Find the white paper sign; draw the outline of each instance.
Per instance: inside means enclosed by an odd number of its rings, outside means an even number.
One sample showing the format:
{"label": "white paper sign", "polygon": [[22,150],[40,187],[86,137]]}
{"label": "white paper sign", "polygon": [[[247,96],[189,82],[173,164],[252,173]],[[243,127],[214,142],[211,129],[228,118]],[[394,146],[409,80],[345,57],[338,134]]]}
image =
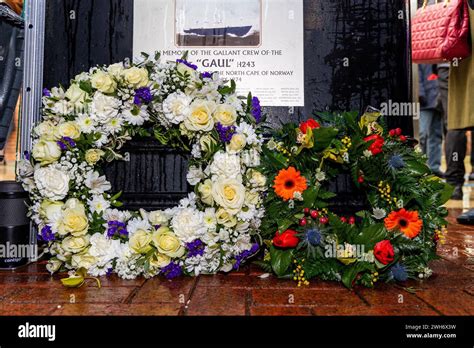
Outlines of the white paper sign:
{"label": "white paper sign", "polygon": [[244,95],[250,91],[260,99],[263,106],[304,106],[303,11],[303,0],[134,0],[134,34],[133,47],[134,57],[143,52],[151,53],[161,51],[163,59],[174,60],[181,57],[187,50],[189,60],[198,66],[200,71],[219,72],[225,79],[234,79],[238,86],[238,92]]}

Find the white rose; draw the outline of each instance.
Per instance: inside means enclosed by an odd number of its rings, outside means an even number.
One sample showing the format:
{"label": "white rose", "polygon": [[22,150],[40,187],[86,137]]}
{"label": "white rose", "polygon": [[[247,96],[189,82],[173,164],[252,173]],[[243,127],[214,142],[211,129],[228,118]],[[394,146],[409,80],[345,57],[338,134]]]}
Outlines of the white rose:
{"label": "white rose", "polygon": [[215,177],[219,177],[241,179],[241,170],[240,159],[238,155],[234,154],[227,153],[222,151],[218,151],[214,156],[212,163],[210,167],[211,174]]}
{"label": "white rose", "polygon": [[191,104],[189,113],[187,117],[184,121],[184,124],[187,129],[193,131],[209,131],[213,129],[214,123],[212,115],[215,109],[215,103],[211,101],[205,100],[196,100]]}
{"label": "white rose", "polygon": [[181,63],[180,62],[177,66],[177,71],[181,73],[183,75],[188,75],[192,78],[196,76],[196,70],[189,66],[185,64]]}
{"label": "white rose", "polygon": [[256,206],[257,205],[260,203],[260,194],[257,192],[247,191],[245,195],[245,204],[250,205]]}
{"label": "white rose", "polygon": [[229,126],[234,124],[237,118],[237,113],[235,109],[232,105],[226,104],[222,104],[217,106],[213,115],[215,121],[220,123],[225,126]]}
{"label": "white rose", "polygon": [[54,273],[60,269],[62,265],[62,261],[61,261],[57,259],[53,259],[53,258],[49,260],[47,266],[46,264],[46,268],[51,274]]}
{"label": "white rose", "polygon": [[88,234],[83,236],[76,237],[72,236],[67,237],[63,240],[61,245],[65,252],[78,253],[85,249],[89,244],[89,238]]}
{"label": "white rose", "polygon": [[123,63],[117,63],[113,64],[112,63],[109,67],[108,65],[107,71],[108,73],[118,79],[122,77],[124,69]]}
{"label": "white rose", "polygon": [[41,165],[46,165],[52,163],[56,161],[60,158],[61,154],[61,150],[57,143],[54,141],[43,140],[41,139],[37,142],[36,142],[32,149],[32,153],[33,158],[41,163]]}
{"label": "white rose", "polygon": [[212,194],[212,182],[209,178],[202,183],[200,184],[198,188],[198,192],[200,193],[200,197],[202,202],[210,206],[212,206],[214,202],[214,200]]}
{"label": "white rose", "polygon": [[241,151],[246,145],[246,139],[245,135],[241,134],[234,134],[230,142],[227,146],[228,151],[232,153],[237,153]]}
{"label": "white rose", "polygon": [[131,67],[131,68],[124,70],[123,75],[126,82],[131,85],[135,88],[138,88],[143,87],[147,85],[149,81],[148,76],[148,72],[145,68]]}
{"label": "white rose", "polygon": [[44,140],[52,141],[57,139],[55,133],[56,126],[50,121],[45,121],[43,122],[42,122],[34,128],[34,133],[38,136],[42,138]]}
{"label": "white rose", "polygon": [[218,181],[213,183],[212,192],[213,197],[217,204],[226,209],[229,213],[234,215],[238,213],[241,209],[244,203],[245,199],[245,190],[244,186],[240,182],[235,179],[226,179],[220,178]]}
{"label": "white rose", "polygon": [[88,219],[86,214],[84,205],[76,199],[69,199],[64,206],[61,218],[58,223],[58,233],[62,235],[72,234],[74,236],[80,236],[86,234],[88,230],[89,226]]}
{"label": "white rose", "polygon": [[112,96],[107,96],[97,91],[94,95],[91,106],[92,117],[97,120],[103,123],[107,123],[111,119],[118,115],[120,105],[120,101]]}
{"label": "white rose", "polygon": [[38,189],[41,195],[54,201],[61,200],[66,196],[69,190],[69,176],[63,172],[59,170],[52,167],[47,167],[45,168],[39,168],[35,171],[34,176],[35,182]]}
{"label": "white rose", "polygon": [[264,175],[260,172],[254,169],[250,169],[247,174],[249,179],[251,183],[258,187],[263,187],[266,185],[267,179],[265,175]]}
{"label": "white rose", "polygon": [[148,218],[150,222],[153,226],[167,226],[168,224],[168,218],[166,214],[162,211],[159,210],[150,212],[149,211]]}
{"label": "white rose", "polygon": [[228,228],[234,227],[236,225],[237,221],[236,217],[232,215],[226,210],[223,208],[219,208],[216,213],[216,215],[217,223],[224,226]]}
{"label": "white rose", "polygon": [[56,132],[58,136],[58,138],[64,137],[68,137],[72,139],[76,140],[80,137],[81,133],[79,125],[75,122],[74,121],[70,121],[68,122],[64,122],[59,125],[56,129]]}
{"label": "white rose", "polygon": [[60,201],[53,201],[46,199],[41,202],[40,207],[40,216],[44,219],[49,223],[56,221],[60,218],[62,213],[62,209],[64,205],[64,203]]}
{"label": "white rose", "polygon": [[68,89],[65,94],[65,95],[73,105],[77,106],[81,106],[85,101],[87,96],[87,93],[83,90],[82,90],[78,84],[72,84]]}
{"label": "white rose", "polygon": [[103,93],[112,93],[116,90],[117,85],[114,79],[107,73],[101,70],[98,70],[92,75],[91,80],[92,87],[98,90]]}
{"label": "white rose", "polygon": [[170,122],[174,124],[178,124],[183,121],[188,113],[189,113],[190,105],[192,99],[181,91],[170,94],[163,102],[163,111],[165,116]]}
{"label": "white rose", "polygon": [[83,268],[88,269],[92,267],[97,261],[98,260],[87,251],[85,251],[78,254],[76,254],[71,257],[71,265],[75,268]]}

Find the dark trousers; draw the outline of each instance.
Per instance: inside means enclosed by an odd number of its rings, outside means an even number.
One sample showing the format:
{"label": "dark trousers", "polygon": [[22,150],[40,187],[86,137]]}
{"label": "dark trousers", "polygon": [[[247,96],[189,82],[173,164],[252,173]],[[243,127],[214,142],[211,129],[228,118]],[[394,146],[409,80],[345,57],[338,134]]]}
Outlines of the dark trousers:
{"label": "dark trousers", "polygon": [[[457,130],[447,130],[445,134],[445,154],[447,165],[447,169],[445,173],[446,181],[453,185],[462,185],[464,181],[465,170],[464,159],[466,155],[467,139],[465,129],[461,129]],[[445,129],[447,129],[448,107],[448,92],[449,68],[438,68],[438,78],[440,89],[440,98],[442,109],[443,109]]]}

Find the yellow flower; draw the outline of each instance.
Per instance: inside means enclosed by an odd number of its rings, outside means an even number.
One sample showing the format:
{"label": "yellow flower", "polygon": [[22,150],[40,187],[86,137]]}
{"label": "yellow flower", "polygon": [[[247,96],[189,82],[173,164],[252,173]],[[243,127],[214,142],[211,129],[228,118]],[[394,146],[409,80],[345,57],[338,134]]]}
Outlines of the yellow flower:
{"label": "yellow flower", "polygon": [[68,89],[65,94],[65,95],[69,100],[71,103],[77,106],[81,106],[84,102],[87,96],[86,92],[80,88],[78,84],[72,84]]}
{"label": "yellow flower", "polygon": [[107,73],[101,70],[98,70],[92,75],[91,80],[92,87],[98,90],[103,93],[112,93],[116,90],[117,85],[114,79]]}
{"label": "yellow flower", "polygon": [[234,134],[232,137],[230,142],[227,147],[230,152],[236,153],[241,151],[246,145],[246,139],[245,135],[241,134]]}
{"label": "yellow flower", "polygon": [[218,224],[220,224],[228,228],[230,228],[236,225],[237,221],[236,217],[230,214],[225,209],[221,208],[219,208],[216,213],[216,217]]}
{"label": "yellow flower", "polygon": [[212,115],[215,109],[215,103],[211,101],[205,100],[195,100],[190,107],[190,112],[188,116],[184,121],[184,125],[188,130],[193,131],[210,131],[214,127],[214,123]]}
{"label": "yellow flower", "polygon": [[234,124],[237,118],[237,113],[234,107],[228,104],[220,104],[222,105],[218,105],[213,115],[215,121],[220,123],[225,126],[229,126]]}
{"label": "yellow flower", "polygon": [[75,122],[71,121],[67,122],[64,122],[59,125],[56,130],[57,134],[58,134],[58,138],[64,137],[68,137],[72,139],[76,140],[80,137],[81,133],[79,125]]}
{"label": "yellow flower", "polygon": [[126,82],[136,88],[143,87],[147,85],[149,81],[148,75],[148,71],[144,68],[132,67],[131,68],[124,70],[123,75]]}
{"label": "yellow flower", "polygon": [[153,268],[161,268],[165,267],[171,262],[171,258],[169,256],[158,253],[154,253],[150,259],[150,266]]}
{"label": "yellow flower", "polygon": [[91,266],[97,262],[97,259],[93,256],[88,253],[88,251],[83,251],[82,253],[76,254],[71,257],[71,264],[75,269],[82,268],[89,269]]}
{"label": "yellow flower", "polygon": [[159,252],[170,257],[174,258],[183,256],[185,252],[185,248],[181,244],[176,236],[169,228],[165,227],[161,227],[156,231],[154,232],[152,238],[154,246],[155,245]]}
{"label": "yellow flower", "polygon": [[67,252],[76,253],[78,253],[84,250],[89,244],[89,238],[88,234],[83,236],[76,237],[72,236],[67,237],[62,241],[61,245],[63,250]]}
{"label": "yellow flower", "polygon": [[90,149],[86,151],[85,155],[85,159],[88,164],[93,165],[97,163],[105,153],[103,150],[97,149]]}
{"label": "yellow flower", "polygon": [[41,165],[46,165],[55,162],[60,158],[61,154],[61,150],[58,145],[55,141],[44,140],[40,139],[32,148],[32,154],[33,158],[41,163]]}
{"label": "yellow flower", "polygon": [[61,217],[62,209],[64,205],[64,203],[60,201],[52,201],[50,200],[46,199],[41,202],[40,206],[40,210],[39,212],[41,217],[49,222],[55,221]]}
{"label": "yellow flower", "polygon": [[152,235],[148,232],[144,230],[140,229],[139,229],[130,237],[129,241],[129,245],[131,249],[137,253],[142,254],[144,254],[151,250],[152,248],[150,244],[152,240]]}
{"label": "yellow flower", "polygon": [[245,197],[245,189],[243,185],[238,180],[229,178],[230,179],[222,179],[222,178],[213,183],[212,188],[212,195],[216,203],[227,210],[230,214],[234,215],[238,213],[241,209],[244,203]]}
{"label": "yellow flower", "polygon": [[63,208],[63,212],[58,226],[58,233],[62,235],[71,234],[74,236],[80,236],[86,234],[88,230],[89,225],[87,216],[85,210],[84,205],[76,200],[72,199],[67,201]]}
{"label": "yellow flower", "polygon": [[198,192],[200,193],[200,197],[202,202],[210,206],[212,206],[214,202],[214,200],[212,194],[212,182],[210,179],[206,179],[203,183],[200,184],[198,188]]}

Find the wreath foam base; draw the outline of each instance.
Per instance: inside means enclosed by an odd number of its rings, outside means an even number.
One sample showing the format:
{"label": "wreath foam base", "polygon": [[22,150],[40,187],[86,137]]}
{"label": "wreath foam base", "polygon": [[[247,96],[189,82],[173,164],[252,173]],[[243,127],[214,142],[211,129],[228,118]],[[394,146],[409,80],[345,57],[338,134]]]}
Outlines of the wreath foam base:
{"label": "wreath foam base", "polygon": [[[442,206],[450,197],[452,188],[431,173],[419,148],[414,149],[407,137],[403,135],[400,128],[387,131],[379,112],[367,112],[360,119],[356,112],[339,114],[323,113],[299,125],[287,124],[280,130],[276,131],[264,147],[263,171],[272,185],[265,200],[266,216],[262,225],[262,235],[267,247],[265,259],[258,263],[265,269],[281,277],[294,279],[299,286],[306,285],[311,278],[340,281],[347,287],[359,284],[372,288],[377,281],[404,281],[409,278],[424,279],[430,276],[429,261],[437,258],[435,245],[443,239],[447,224],[446,220],[447,210]],[[330,181],[341,173],[349,173],[356,191],[365,195],[368,206],[352,215],[338,215],[331,211],[331,199],[337,199],[337,194],[328,190]]]}
{"label": "wreath foam base", "polygon": [[[141,275],[151,277],[160,274],[172,279],[182,274],[195,275],[235,269],[258,249],[258,232],[263,215],[262,194],[266,188],[266,178],[257,170],[263,141],[259,128],[263,118],[258,98],[250,96],[243,99],[237,96],[235,83],[222,80],[217,74],[197,71],[197,67],[184,59],[164,63],[157,54],[154,58],[146,56],[137,64],[120,63],[94,68],[75,77],[67,89],[61,86],[44,91],[42,121],[33,129],[33,149],[19,165],[19,177],[31,196],[30,217],[38,225],[39,238],[47,243],[51,257],[47,267],[52,272],[70,270],[71,278],[65,281],[65,285],[74,286],[81,284],[86,275],[99,276],[115,272],[122,278],[131,279]],[[191,153],[187,180],[195,189],[174,208],[148,212],[142,209],[138,212],[120,210],[120,193],[110,194],[111,185],[103,174],[103,163],[123,159],[120,153],[123,144],[136,136],[152,136],[163,144],[187,150]]]}

